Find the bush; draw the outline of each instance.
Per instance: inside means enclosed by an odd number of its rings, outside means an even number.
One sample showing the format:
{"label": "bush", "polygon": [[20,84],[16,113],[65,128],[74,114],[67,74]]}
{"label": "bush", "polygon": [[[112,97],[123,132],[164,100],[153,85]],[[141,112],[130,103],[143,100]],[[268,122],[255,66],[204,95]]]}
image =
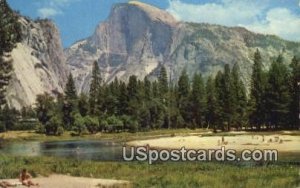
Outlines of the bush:
{"label": "bush", "polygon": [[2,132],[6,132],[6,127],[4,123],[2,122],[0,122],[0,134]]}
{"label": "bush", "polygon": [[107,122],[108,124],[107,129],[109,132],[113,132],[117,131],[118,132],[122,130],[123,130],[124,126],[122,121],[118,118],[115,116],[109,116],[111,117],[107,118]]}
{"label": "bush", "polygon": [[59,126],[57,130],[57,131],[56,135],[59,136],[63,135],[64,133],[64,128],[61,126]]}
{"label": "bush", "polygon": [[80,136],[81,135],[87,132],[87,127],[85,125],[85,121],[83,117],[78,113],[74,115],[75,120],[73,130],[73,132],[74,130],[76,134]]}
{"label": "bush", "polygon": [[84,117],[84,123],[88,131],[92,134],[98,133],[97,132],[99,129],[99,123],[98,119],[94,117],[93,117],[88,116]]}
{"label": "bush", "polygon": [[58,128],[61,127],[62,127],[62,123],[61,119],[57,116],[53,116],[50,120],[50,121],[47,122],[45,126],[45,131],[46,135],[57,135],[58,132]]}
{"label": "bush", "polygon": [[43,134],[47,133],[46,132],[45,126],[43,124],[39,123],[36,127],[36,133]]}
{"label": "bush", "polygon": [[100,131],[104,131],[108,126],[108,124],[106,120],[101,120],[99,126]]}
{"label": "bush", "polygon": [[138,130],[139,125],[137,121],[135,120],[133,121],[131,121],[129,129],[129,132],[134,133],[136,133]]}

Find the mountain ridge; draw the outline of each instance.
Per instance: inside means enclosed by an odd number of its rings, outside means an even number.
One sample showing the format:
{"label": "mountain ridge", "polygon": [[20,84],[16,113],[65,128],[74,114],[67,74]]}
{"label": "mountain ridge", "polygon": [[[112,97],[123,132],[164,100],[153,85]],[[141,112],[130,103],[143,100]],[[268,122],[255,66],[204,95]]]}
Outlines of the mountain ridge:
{"label": "mountain ridge", "polygon": [[[177,80],[183,68],[187,69],[190,75],[196,72],[200,72],[207,76],[211,74],[215,74],[218,70],[222,70],[225,63],[232,65],[236,62],[239,62],[243,75],[243,80],[248,86],[251,69],[253,56],[256,49],[261,50],[266,69],[270,64],[270,59],[282,53],[288,63],[291,60],[292,56],[300,53],[300,43],[283,40],[272,35],[267,35],[255,33],[241,27],[229,27],[212,24],[200,23],[192,23],[176,21],[174,17],[166,11],[134,1],[133,2],[117,4],[112,9],[110,16],[97,27],[93,35],[87,39],[73,45],[65,50],[67,58],[67,63],[71,70],[75,78],[79,92],[87,92],[89,87],[90,74],[93,61],[97,61],[102,71],[102,75],[107,82],[112,81],[116,77],[126,82],[131,74],[135,74],[140,79],[150,75],[154,80],[160,66],[165,65],[168,71],[168,76],[172,75],[172,80]],[[149,14],[149,12],[160,12],[157,15]],[[159,15],[163,15],[164,19],[157,19]]]}

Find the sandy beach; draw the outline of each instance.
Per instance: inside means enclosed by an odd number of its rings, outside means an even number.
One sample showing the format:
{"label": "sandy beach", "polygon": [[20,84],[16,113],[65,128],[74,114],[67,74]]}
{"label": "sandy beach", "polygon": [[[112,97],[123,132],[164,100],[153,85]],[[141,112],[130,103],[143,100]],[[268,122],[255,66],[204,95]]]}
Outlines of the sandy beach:
{"label": "sandy beach", "polygon": [[281,152],[300,152],[300,136],[280,135],[269,135],[265,136],[261,135],[249,135],[221,136],[200,136],[178,136],[165,138],[161,138],[146,140],[141,140],[131,141],[126,144],[129,146],[144,146],[148,145],[150,148],[163,149],[179,149],[183,147],[187,149],[220,149],[223,145],[227,149],[234,149],[240,151],[246,149],[254,150],[255,149],[275,149]]}
{"label": "sandy beach", "polygon": [[[99,179],[86,178],[78,177],[74,177],[63,175],[52,175],[48,177],[42,177],[34,178],[32,181],[35,183],[39,183],[39,186],[34,186],[32,187],[47,188],[97,188],[130,188],[132,187],[130,183],[131,182],[119,180]],[[13,184],[18,182],[19,181],[15,179],[11,179],[9,180],[0,180],[0,182],[5,181],[9,182]],[[20,185],[16,187],[23,187],[25,188],[25,186]]]}

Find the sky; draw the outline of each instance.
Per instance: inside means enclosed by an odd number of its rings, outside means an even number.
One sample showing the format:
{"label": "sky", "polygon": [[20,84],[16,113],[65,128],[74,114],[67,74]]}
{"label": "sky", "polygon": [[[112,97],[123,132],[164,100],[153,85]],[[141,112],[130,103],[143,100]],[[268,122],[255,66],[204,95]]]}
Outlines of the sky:
{"label": "sky", "polygon": [[[287,40],[296,41],[300,41],[300,0],[141,0],[139,1],[153,5],[169,12],[178,20],[191,22],[216,24],[228,26],[241,26],[255,32],[267,34],[275,34]],[[29,17],[33,19],[40,18],[48,18],[54,21],[58,27],[62,38],[63,46],[68,47],[75,42],[85,38],[91,36],[98,24],[107,19],[111,9],[114,4],[128,2],[128,0],[7,0],[10,5],[14,10],[18,10],[21,14]]]}

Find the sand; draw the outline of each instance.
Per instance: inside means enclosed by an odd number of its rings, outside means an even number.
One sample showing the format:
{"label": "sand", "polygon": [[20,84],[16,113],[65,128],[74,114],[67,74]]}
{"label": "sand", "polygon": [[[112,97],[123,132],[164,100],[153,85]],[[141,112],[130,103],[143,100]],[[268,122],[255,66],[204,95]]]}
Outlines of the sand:
{"label": "sand", "polygon": [[219,149],[223,146],[225,146],[225,149],[234,149],[240,151],[247,149],[253,150],[256,149],[275,149],[281,152],[300,152],[300,136],[280,135],[269,135],[265,136],[259,135],[242,135],[228,136],[224,136],[224,140],[222,143],[222,136],[203,136],[177,136],[173,137],[161,138],[146,140],[141,140],[131,141],[126,144],[129,146],[144,146],[149,145],[150,148],[163,149],[179,149],[183,147],[187,149]]}
{"label": "sand", "polygon": [[[48,177],[42,177],[36,178],[32,180],[34,183],[39,183],[39,184],[39,188],[96,188],[94,187],[101,188],[128,188],[132,187],[130,183],[131,182],[120,180],[96,179],[89,178],[75,177],[74,177],[63,175],[52,175]],[[19,181],[15,179],[10,179],[12,180],[0,180],[0,182],[5,181],[12,183],[15,183]],[[25,186],[19,185],[19,188],[23,187],[25,188]],[[38,187],[38,186],[32,186],[34,187]]]}

